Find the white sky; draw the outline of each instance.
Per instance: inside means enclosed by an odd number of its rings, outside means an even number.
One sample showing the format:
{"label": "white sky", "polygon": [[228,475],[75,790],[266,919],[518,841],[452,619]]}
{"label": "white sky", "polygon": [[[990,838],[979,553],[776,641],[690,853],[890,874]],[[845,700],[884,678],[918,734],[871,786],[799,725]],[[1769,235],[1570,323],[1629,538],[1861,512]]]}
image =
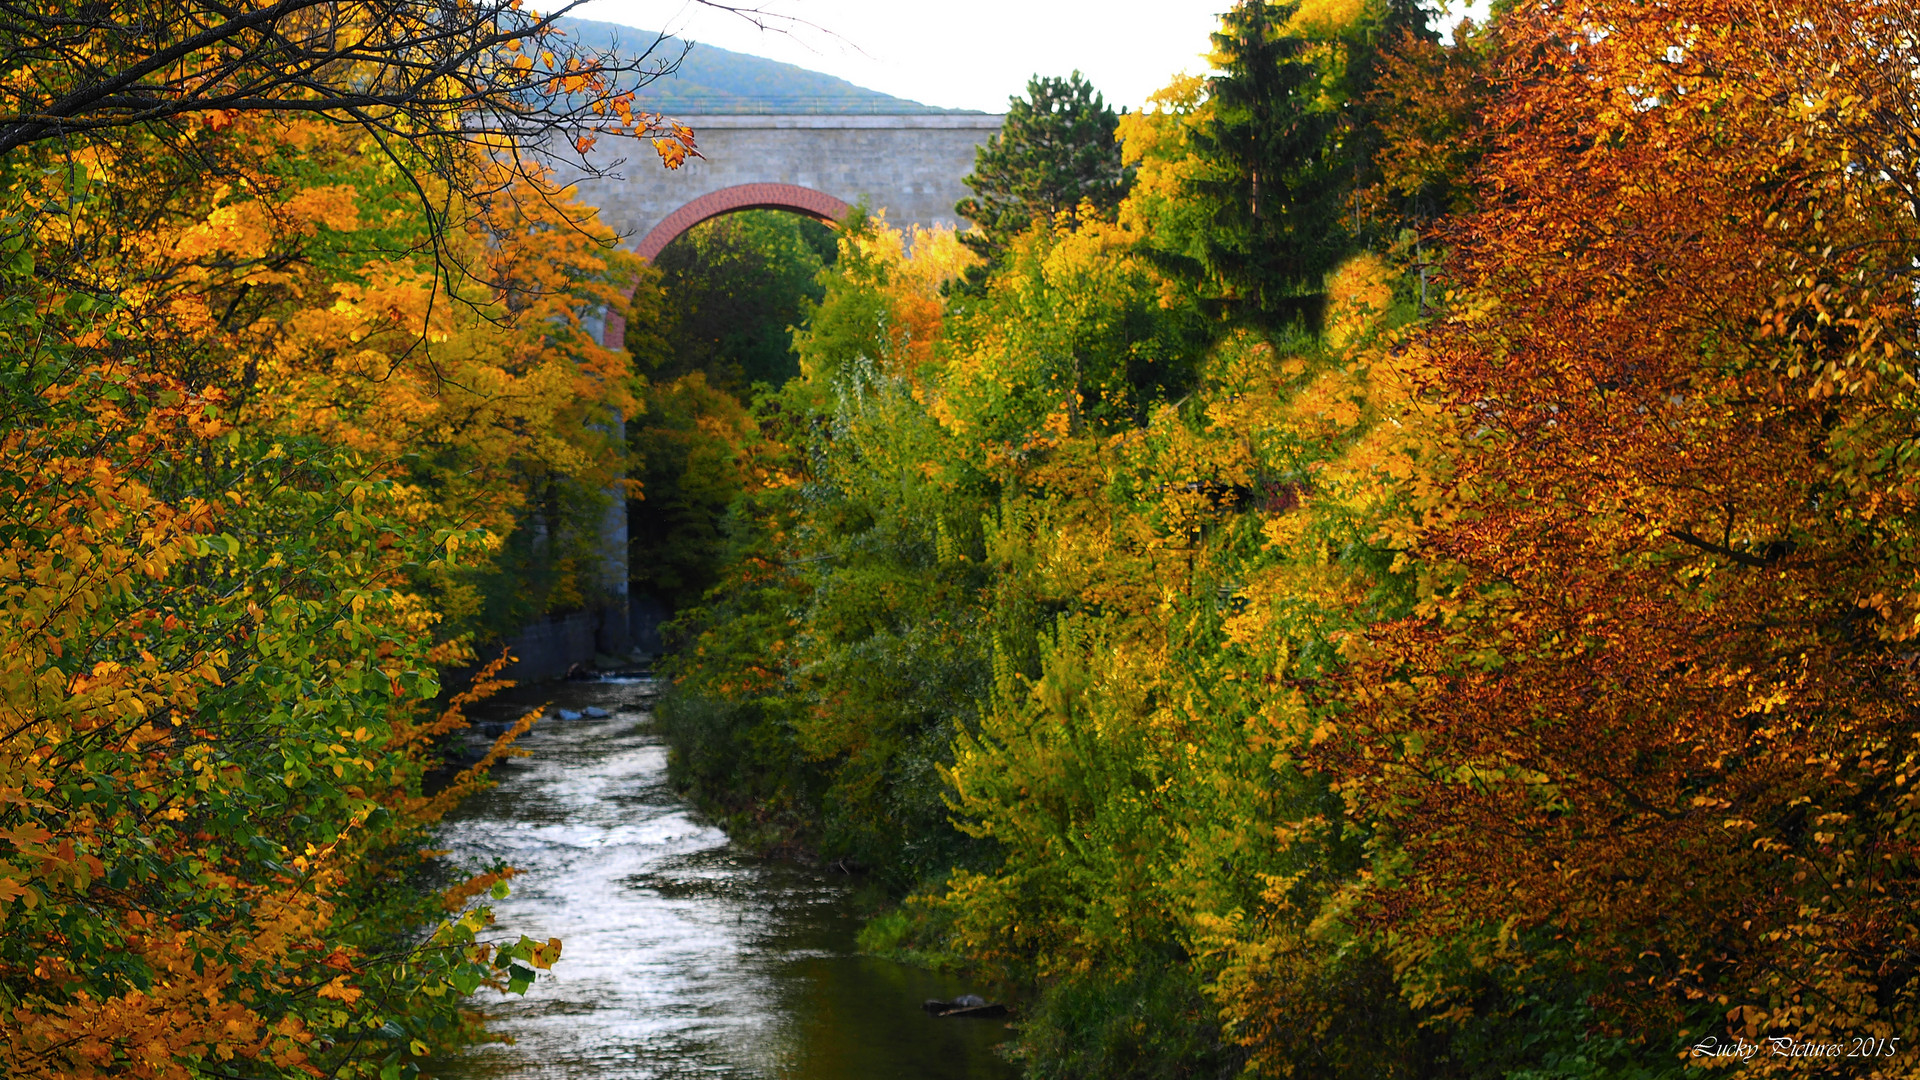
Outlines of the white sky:
{"label": "white sky", "polygon": [[831,74],[866,88],[936,106],[1003,113],[1010,95],[1022,94],[1030,74],[1065,75],[1077,67],[1113,106],[1138,107],[1180,70],[1204,72],[1208,37],[1230,0],[972,0],[964,5],[912,0],[749,0],[749,6],[802,21],[783,32],[760,31],[738,15],[681,0],[592,0],[573,14],[650,30],[662,28],[694,40]]}
{"label": "white sky", "polygon": [[[665,29],[686,38],[835,75],[857,85],[934,106],[1003,112],[1010,96],[1023,93],[1029,75],[1063,76],[1078,68],[1113,107],[1139,108],[1148,96],[1182,71],[1205,73],[1210,34],[1233,0],[971,0],[963,5],[920,0],[721,0],[765,12],[785,31],[760,30],[739,15],[687,0],[591,0],[573,14],[648,30]],[[1484,14],[1485,0],[1474,0],[1475,15]],[[1449,30],[1458,16],[1439,20]]]}

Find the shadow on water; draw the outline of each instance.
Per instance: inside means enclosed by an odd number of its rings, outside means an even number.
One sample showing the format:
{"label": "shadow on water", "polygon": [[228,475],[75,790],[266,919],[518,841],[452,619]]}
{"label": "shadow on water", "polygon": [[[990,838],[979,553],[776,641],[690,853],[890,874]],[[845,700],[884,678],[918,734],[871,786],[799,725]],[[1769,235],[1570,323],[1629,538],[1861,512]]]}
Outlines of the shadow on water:
{"label": "shadow on water", "polygon": [[[564,958],[525,996],[486,1004],[492,1029],[514,1037],[515,1045],[479,1047],[439,1071],[447,1080],[629,1080],[694,1077],[733,1080],[1010,1080],[1016,1073],[993,1049],[1010,1035],[999,1020],[933,1019],[919,1005],[978,989],[946,976],[856,954],[852,943],[857,922],[845,876],[744,856],[667,787],[665,747],[651,731],[646,709],[651,683],[633,680],[544,686],[538,698],[556,706],[522,744],[535,754],[498,767],[499,786],[462,804],[442,829],[442,844],[468,865],[500,858],[523,870],[509,899],[495,904],[500,934],[564,939]],[[554,712],[590,708],[608,715],[567,719]],[[478,724],[474,739],[491,739],[498,722]]]}

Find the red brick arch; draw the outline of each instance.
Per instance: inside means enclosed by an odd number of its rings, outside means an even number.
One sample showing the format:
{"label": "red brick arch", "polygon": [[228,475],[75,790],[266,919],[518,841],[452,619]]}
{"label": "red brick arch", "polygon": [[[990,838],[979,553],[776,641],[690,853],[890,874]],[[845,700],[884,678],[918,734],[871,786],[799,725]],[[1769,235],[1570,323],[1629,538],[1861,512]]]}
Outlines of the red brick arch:
{"label": "red brick arch", "polygon": [[[830,224],[841,222],[853,208],[846,202],[817,190],[784,183],[755,183],[732,186],[705,194],[674,211],[652,228],[634,249],[643,259],[652,260],[672,241],[700,222],[731,212],[752,209],[780,209],[802,214]],[[608,312],[602,340],[605,348],[624,348],[626,322],[623,311]],[[626,299],[631,300],[632,292],[629,288]]]}

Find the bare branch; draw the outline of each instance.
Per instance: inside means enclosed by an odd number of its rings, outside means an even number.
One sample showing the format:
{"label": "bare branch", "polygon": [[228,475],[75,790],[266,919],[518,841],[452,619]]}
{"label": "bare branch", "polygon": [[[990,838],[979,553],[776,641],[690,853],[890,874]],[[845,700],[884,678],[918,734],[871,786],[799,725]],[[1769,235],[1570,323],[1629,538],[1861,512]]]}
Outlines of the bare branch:
{"label": "bare branch", "polygon": [[222,124],[237,112],[298,112],[359,126],[390,141],[466,143],[530,166],[527,175],[538,176],[563,157],[574,171],[594,172],[585,148],[605,134],[651,139],[669,168],[695,152],[687,129],[633,106],[637,89],[673,71],[684,54],[660,34],[636,52],[594,51],[570,41],[555,23],[580,1],[543,16],[524,11],[519,0],[253,0],[233,6],[216,0],[192,0],[183,6],[152,0],[107,5],[94,0],[57,0],[50,6],[0,2],[0,156],[48,140],[70,140],[146,124]]}

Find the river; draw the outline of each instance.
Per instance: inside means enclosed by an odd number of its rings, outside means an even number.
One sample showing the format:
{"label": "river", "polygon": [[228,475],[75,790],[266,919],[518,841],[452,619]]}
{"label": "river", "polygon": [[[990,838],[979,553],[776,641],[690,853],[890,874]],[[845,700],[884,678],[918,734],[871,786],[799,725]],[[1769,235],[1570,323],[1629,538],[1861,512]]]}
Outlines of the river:
{"label": "river", "polygon": [[[517,700],[550,700],[555,707],[521,743],[534,754],[496,768],[497,787],[467,800],[443,825],[441,844],[467,865],[501,858],[522,870],[508,899],[494,903],[501,936],[561,937],[564,957],[522,999],[482,993],[491,1028],[514,1038],[514,1045],[477,1047],[439,1073],[449,1080],[642,1080],[697,1077],[717,1080],[1010,1080],[1017,1072],[993,1050],[1010,1035],[1002,1020],[932,1018],[919,1007],[926,998],[946,999],[978,989],[945,976],[856,953],[852,942],[857,920],[846,875],[751,857],[673,792],[666,782],[666,748],[652,731],[647,707],[654,685],[643,678],[552,685]],[[489,737],[515,699],[489,704],[496,719],[472,733]],[[554,711],[605,710],[604,718],[560,719]]]}

